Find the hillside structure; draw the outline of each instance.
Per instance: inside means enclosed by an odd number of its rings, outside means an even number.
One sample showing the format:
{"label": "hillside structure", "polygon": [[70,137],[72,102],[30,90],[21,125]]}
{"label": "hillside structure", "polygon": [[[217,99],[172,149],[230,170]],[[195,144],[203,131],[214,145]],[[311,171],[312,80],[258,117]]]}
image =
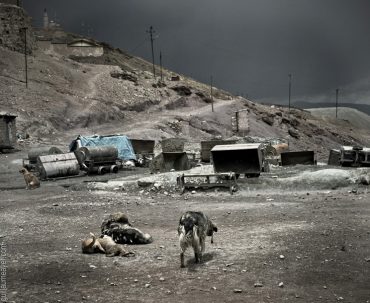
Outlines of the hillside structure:
{"label": "hillside structure", "polygon": [[16,125],[15,121],[17,116],[12,114],[1,112],[0,113],[0,150],[3,149],[10,149],[14,148],[17,139],[16,136]]}

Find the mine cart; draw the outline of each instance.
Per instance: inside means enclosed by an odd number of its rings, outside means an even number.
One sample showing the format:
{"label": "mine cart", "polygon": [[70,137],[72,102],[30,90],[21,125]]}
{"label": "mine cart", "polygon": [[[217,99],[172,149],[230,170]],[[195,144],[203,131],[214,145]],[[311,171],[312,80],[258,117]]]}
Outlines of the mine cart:
{"label": "mine cart", "polygon": [[370,148],[366,148],[364,147],[363,149],[359,151],[359,162],[361,166],[370,166]]}
{"label": "mine cart", "polygon": [[331,149],[329,154],[328,165],[339,166],[340,166],[340,154],[341,156],[340,150],[335,149]]}
{"label": "mine cart", "polygon": [[96,173],[98,174],[113,173],[117,173],[119,169],[119,164],[117,163],[118,157],[118,151],[116,147],[112,146],[90,146],[86,147],[79,147],[75,153],[82,169],[87,171],[90,174]]}
{"label": "mine cart", "polygon": [[223,173],[234,172],[237,176],[240,174],[245,174],[246,177],[259,177],[263,167],[263,156],[261,150],[261,143],[252,143],[250,144],[217,145],[212,148],[211,152],[213,161],[214,171],[217,173]]}
{"label": "mine cart", "polygon": [[184,150],[185,140],[181,138],[166,138],[168,139],[164,139],[161,141],[162,151],[164,153],[179,152],[183,152]]}
{"label": "mine cart", "polygon": [[233,171],[228,173],[203,174],[183,174],[177,178],[177,184],[182,194],[184,193],[186,189],[195,188],[200,188],[207,189],[205,188],[223,187],[228,188],[231,194],[238,189],[237,181],[236,179],[236,175]]}
{"label": "mine cart", "polygon": [[343,145],[340,149],[340,164],[343,166],[358,166],[359,164],[358,158],[359,154],[359,151],[362,150],[362,147],[344,146]]}
{"label": "mine cart", "polygon": [[214,146],[219,145],[226,145],[235,144],[236,142],[236,140],[211,140],[209,141],[201,141],[201,160],[204,162],[210,162],[211,155],[211,151]]}
{"label": "mine cart", "polygon": [[281,155],[281,165],[284,166],[290,166],[299,164],[304,165],[313,165],[316,163],[315,160],[314,151],[296,151],[292,152],[282,152]]}
{"label": "mine cart", "polygon": [[163,171],[167,171],[176,170],[174,171],[186,170],[190,169],[190,164],[188,156],[186,152],[163,152],[162,155],[163,155],[164,165]]}
{"label": "mine cart", "polygon": [[153,140],[132,139],[131,139],[130,140],[136,156],[137,161],[136,163],[143,167],[148,167],[150,163],[154,157],[154,151],[155,141]]}

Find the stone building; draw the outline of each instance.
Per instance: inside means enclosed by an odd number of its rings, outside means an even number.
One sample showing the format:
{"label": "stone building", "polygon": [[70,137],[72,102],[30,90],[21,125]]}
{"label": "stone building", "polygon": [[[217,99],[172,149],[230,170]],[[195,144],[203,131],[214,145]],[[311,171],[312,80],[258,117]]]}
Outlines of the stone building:
{"label": "stone building", "polygon": [[14,148],[17,140],[16,135],[16,122],[15,124],[16,115],[13,115],[8,113],[0,112],[0,150],[3,149],[10,149]]}
{"label": "stone building", "polygon": [[27,34],[27,52],[31,53],[35,46],[35,40],[31,23],[31,19],[22,8],[17,5],[20,2],[9,0],[0,0],[0,46],[5,47],[11,50],[20,52],[24,53],[25,43],[25,38],[24,29],[27,28],[26,32]]}
{"label": "stone building", "polygon": [[89,39],[85,39],[81,38],[82,39],[76,39],[67,44],[70,55],[86,57],[89,56],[98,57],[103,55],[104,51],[103,46]]}

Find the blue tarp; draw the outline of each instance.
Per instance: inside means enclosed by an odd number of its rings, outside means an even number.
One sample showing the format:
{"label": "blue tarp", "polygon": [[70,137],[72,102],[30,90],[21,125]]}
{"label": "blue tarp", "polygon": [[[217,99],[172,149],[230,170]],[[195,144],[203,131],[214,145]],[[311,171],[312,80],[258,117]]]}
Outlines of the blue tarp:
{"label": "blue tarp", "polygon": [[137,160],[132,146],[130,141],[128,137],[123,135],[101,136],[96,135],[94,136],[80,136],[70,144],[70,150],[72,151],[76,149],[76,140],[80,140],[81,147],[88,146],[113,146],[117,148],[118,152],[118,158],[124,160]]}

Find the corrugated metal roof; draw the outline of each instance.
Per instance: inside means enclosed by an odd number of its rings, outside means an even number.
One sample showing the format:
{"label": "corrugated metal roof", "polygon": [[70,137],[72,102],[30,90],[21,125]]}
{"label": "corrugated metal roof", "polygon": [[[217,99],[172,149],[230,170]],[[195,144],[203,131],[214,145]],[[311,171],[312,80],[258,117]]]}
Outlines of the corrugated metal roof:
{"label": "corrugated metal roof", "polygon": [[252,143],[248,144],[239,144],[221,145],[217,145],[213,147],[211,151],[224,151],[237,150],[256,149],[260,148],[261,144],[259,143]]}
{"label": "corrugated metal roof", "polygon": [[92,40],[84,38],[80,38],[82,39],[74,39],[74,40],[69,42],[68,45],[69,46],[74,46],[76,44],[80,43],[84,43],[88,44],[92,46],[100,46],[99,44]]}

